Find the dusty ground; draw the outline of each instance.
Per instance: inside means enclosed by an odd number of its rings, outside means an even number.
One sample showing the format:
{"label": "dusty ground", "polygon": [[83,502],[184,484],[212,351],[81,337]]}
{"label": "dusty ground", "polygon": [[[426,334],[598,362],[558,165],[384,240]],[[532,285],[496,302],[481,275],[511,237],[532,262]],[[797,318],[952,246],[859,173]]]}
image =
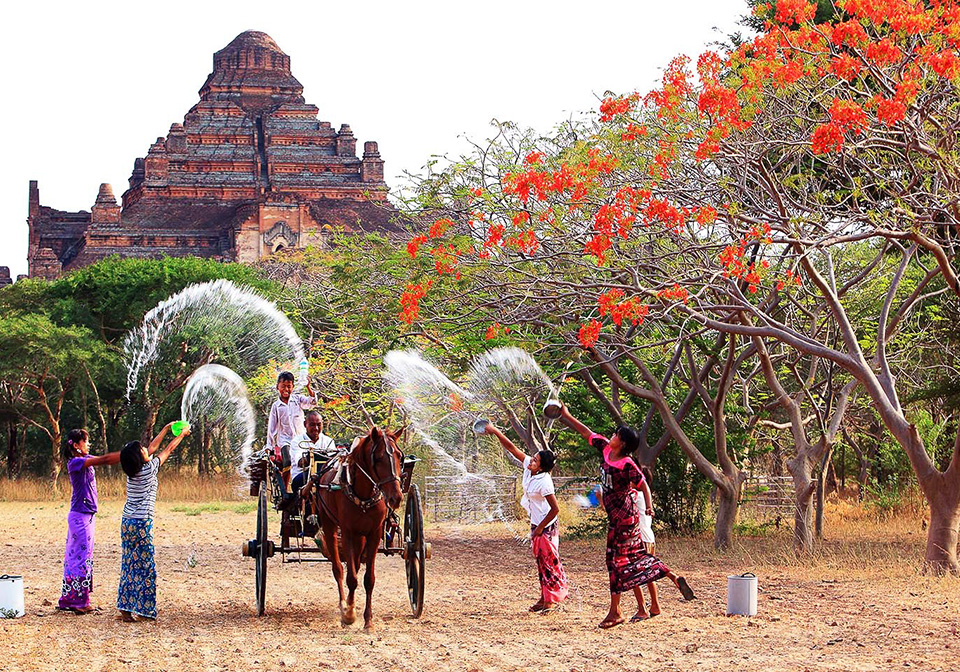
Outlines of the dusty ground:
{"label": "dusty ground", "polygon": [[[960,581],[930,578],[918,574],[921,534],[885,542],[853,541],[814,564],[796,563],[783,550],[785,538],[747,540],[730,555],[716,556],[706,539],[660,541],[659,555],[686,575],[701,599],[686,604],[670,586],[662,586],[663,616],[601,632],[596,625],[604,613],[607,592],[601,540],[561,541],[561,553],[575,589],[564,612],[542,617],[526,612],[536,595],[534,562],[502,527],[464,529],[427,527],[434,557],[428,564],[426,610],[421,620],[410,619],[400,558],[380,559],[375,602],[376,633],[364,634],[359,625],[341,628],[328,564],[292,565],[271,558],[268,573],[268,614],[258,619],[253,613],[254,573],[252,561],[240,557],[240,542],[252,535],[255,514],[220,511],[189,515],[161,502],[155,525],[158,557],[160,617],[157,623],[122,624],[112,620],[119,565],[119,503],[107,502],[98,514],[94,602],[103,610],[82,618],[54,610],[59,595],[66,510],[61,504],[0,503],[0,572],[25,575],[26,618],[0,621],[0,670],[493,670],[885,670],[889,669],[954,670],[960,660]],[[752,569],[761,576],[760,614],[752,619],[724,617],[726,574]]]}

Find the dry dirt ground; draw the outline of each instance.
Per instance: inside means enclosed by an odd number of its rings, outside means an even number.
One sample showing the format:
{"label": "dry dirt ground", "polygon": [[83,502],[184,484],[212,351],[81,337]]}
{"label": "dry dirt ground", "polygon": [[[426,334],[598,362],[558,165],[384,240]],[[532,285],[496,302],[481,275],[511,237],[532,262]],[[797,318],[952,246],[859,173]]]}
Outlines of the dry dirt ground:
{"label": "dry dirt ground", "polygon": [[[161,502],[155,523],[159,579],[158,622],[126,624],[113,621],[119,562],[119,503],[106,502],[97,518],[94,603],[102,609],[86,617],[57,612],[67,508],[61,504],[0,503],[0,573],[23,574],[27,617],[0,621],[0,670],[582,670],[886,670],[890,669],[955,670],[960,660],[960,580],[922,577],[917,568],[922,534],[882,543],[850,541],[845,551],[823,556],[818,563],[796,563],[784,549],[787,538],[748,540],[722,557],[710,551],[709,539],[661,540],[659,555],[687,577],[701,599],[687,604],[671,586],[662,586],[663,615],[653,620],[602,631],[597,628],[608,598],[601,540],[562,540],[561,553],[574,588],[565,611],[544,617],[526,612],[537,595],[533,560],[504,527],[462,528],[427,526],[434,555],[427,568],[426,611],[420,620],[410,618],[401,559],[380,557],[375,598],[375,633],[364,633],[359,625],[341,628],[328,564],[290,565],[271,558],[268,571],[268,611],[262,619],[253,615],[254,564],[240,555],[240,542],[252,535],[255,514],[225,510],[189,515]],[[761,575],[758,617],[725,617],[725,576],[751,569]],[[632,597],[624,596],[629,615],[634,606]]]}

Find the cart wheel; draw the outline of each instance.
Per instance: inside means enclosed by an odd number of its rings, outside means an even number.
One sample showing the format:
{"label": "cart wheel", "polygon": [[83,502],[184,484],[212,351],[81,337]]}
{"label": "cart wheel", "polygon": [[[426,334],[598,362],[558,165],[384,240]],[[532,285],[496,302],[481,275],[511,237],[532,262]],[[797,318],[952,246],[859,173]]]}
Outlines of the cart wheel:
{"label": "cart wheel", "polygon": [[419,491],[417,485],[411,485],[407,495],[403,526],[406,573],[409,598],[411,609],[414,617],[419,618],[423,611],[426,547],[423,531],[423,519]]}
{"label": "cart wheel", "polygon": [[256,596],[257,616],[263,616],[265,608],[265,599],[267,564],[270,544],[267,538],[267,505],[266,488],[262,487],[260,491],[257,512],[257,521],[256,538],[257,542],[256,563]]}

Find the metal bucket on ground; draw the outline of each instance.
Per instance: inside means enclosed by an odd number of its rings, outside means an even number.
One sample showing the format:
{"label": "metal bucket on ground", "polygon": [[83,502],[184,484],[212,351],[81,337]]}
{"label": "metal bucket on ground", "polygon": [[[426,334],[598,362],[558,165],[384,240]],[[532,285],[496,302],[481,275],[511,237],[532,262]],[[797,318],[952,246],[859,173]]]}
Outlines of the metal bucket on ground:
{"label": "metal bucket on ground", "polygon": [[0,616],[5,617],[20,617],[25,614],[24,605],[23,577],[3,574],[0,578]]}
{"label": "metal bucket on ground", "polygon": [[753,573],[749,572],[741,575],[728,576],[727,595],[727,615],[735,615],[754,616],[757,612],[758,579]]}

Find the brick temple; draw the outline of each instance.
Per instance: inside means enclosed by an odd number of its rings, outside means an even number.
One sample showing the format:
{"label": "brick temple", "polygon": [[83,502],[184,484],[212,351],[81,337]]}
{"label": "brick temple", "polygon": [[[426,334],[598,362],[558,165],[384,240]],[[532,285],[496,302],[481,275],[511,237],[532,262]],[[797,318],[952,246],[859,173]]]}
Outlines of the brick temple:
{"label": "brick temple", "polygon": [[229,261],[254,262],[282,249],[324,244],[333,230],[399,232],[399,215],[388,201],[383,162],[376,142],[364,142],[362,158],[357,155],[356,140],[347,123],[335,130],[329,122],[318,120],[318,108],[304,101],[301,84],[291,73],[290,59],[265,32],[246,31],[213,56],[213,70],[199,91],[200,101],[149,148],[146,156],[135,160],[128,187],[118,204],[111,185],[101,184],[90,212],[64,212],[41,204],[37,181],[29,183],[29,276],[51,278],[111,255],[149,257],[193,255]]}

